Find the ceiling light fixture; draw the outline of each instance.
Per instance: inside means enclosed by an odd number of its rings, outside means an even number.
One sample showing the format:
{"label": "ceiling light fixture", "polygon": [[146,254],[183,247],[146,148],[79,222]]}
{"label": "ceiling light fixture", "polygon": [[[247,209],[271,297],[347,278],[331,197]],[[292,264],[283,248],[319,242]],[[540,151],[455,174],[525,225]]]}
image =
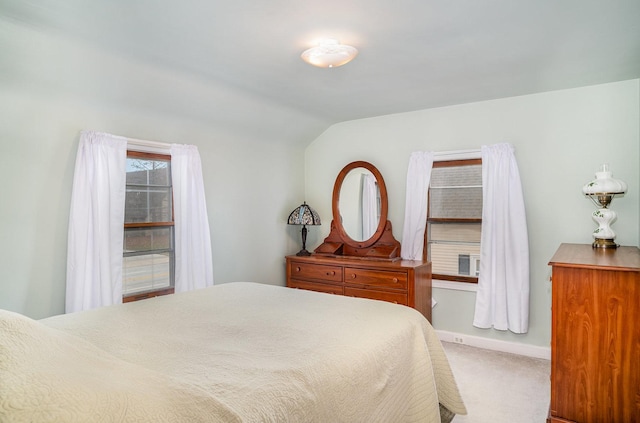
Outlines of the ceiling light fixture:
{"label": "ceiling light fixture", "polygon": [[358,54],[358,50],[354,47],[340,44],[337,39],[326,39],[320,41],[318,45],[303,52],[301,58],[306,62],[317,67],[328,68],[337,67],[345,64],[351,61]]}

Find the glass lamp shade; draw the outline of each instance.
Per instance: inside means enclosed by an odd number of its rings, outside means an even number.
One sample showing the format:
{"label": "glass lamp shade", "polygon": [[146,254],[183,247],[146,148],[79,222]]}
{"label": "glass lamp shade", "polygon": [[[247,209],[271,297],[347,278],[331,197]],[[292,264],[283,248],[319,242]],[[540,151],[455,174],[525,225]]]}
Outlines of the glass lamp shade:
{"label": "glass lamp shade", "polygon": [[608,168],[608,165],[604,164],[599,172],[595,172],[596,179],[595,179],[583,186],[583,194],[593,196],[604,195],[620,195],[626,193],[627,189],[627,184],[620,180],[613,178],[611,173]]}
{"label": "glass lamp shade", "polygon": [[293,225],[320,225],[321,221],[319,216],[317,212],[311,208],[304,201],[304,203],[292,211],[289,216],[288,220],[288,224]]}
{"label": "glass lamp shade", "polygon": [[295,255],[302,256],[308,256],[312,254],[306,250],[306,244],[307,230],[306,225],[320,225],[321,221],[317,212],[310,207],[304,201],[304,203],[292,211],[289,216],[288,221],[288,225],[303,225],[302,232],[302,249]]}
{"label": "glass lamp shade", "polygon": [[341,66],[351,61],[358,54],[358,50],[354,47],[347,45],[340,44],[336,39],[327,39],[321,41],[318,46],[306,50],[301,54],[301,58],[306,62],[317,67],[330,68]]}
{"label": "glass lamp shade", "polygon": [[613,178],[606,164],[595,174],[596,178],[582,187],[583,194],[590,198],[599,209],[592,213],[592,219],[598,224],[598,228],[592,233],[594,240],[592,246],[595,248],[615,248],[618,246],[614,241],[616,235],[610,225],[614,223],[617,218],[617,214],[612,210],[608,208],[610,204],[615,196],[621,196],[625,194],[627,190],[627,184],[620,180]]}

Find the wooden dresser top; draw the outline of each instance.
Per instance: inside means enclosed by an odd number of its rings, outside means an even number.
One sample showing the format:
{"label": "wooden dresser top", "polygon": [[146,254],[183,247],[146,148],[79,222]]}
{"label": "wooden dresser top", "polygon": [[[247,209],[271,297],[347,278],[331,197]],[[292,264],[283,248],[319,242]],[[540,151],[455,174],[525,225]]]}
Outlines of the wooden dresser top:
{"label": "wooden dresser top", "polygon": [[290,260],[304,261],[310,263],[328,265],[337,265],[355,267],[374,267],[387,270],[397,270],[409,268],[415,268],[427,265],[431,262],[425,261],[397,260],[392,261],[378,260],[368,260],[356,257],[340,256],[328,256],[316,254],[309,256],[297,256],[293,255],[285,257]]}
{"label": "wooden dresser top", "polygon": [[561,244],[548,264],[559,267],[577,267],[598,269],[624,271],[640,272],[640,249],[636,247],[632,247],[622,246],[615,249],[608,249],[594,248],[589,244]]}

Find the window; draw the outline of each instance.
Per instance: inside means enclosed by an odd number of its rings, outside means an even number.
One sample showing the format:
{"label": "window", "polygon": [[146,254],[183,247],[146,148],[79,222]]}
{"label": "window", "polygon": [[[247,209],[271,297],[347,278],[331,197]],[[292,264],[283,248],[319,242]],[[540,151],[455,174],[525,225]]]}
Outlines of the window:
{"label": "window", "polygon": [[482,224],[482,166],[481,159],[440,161],[433,162],[428,199],[426,242],[427,259],[432,262],[433,279],[477,283],[479,273],[480,251],[480,239]]}
{"label": "window", "polygon": [[171,173],[171,156],[167,155],[128,151],[127,156],[123,267],[123,301],[126,302],[148,297],[173,293],[175,276],[173,197]]}

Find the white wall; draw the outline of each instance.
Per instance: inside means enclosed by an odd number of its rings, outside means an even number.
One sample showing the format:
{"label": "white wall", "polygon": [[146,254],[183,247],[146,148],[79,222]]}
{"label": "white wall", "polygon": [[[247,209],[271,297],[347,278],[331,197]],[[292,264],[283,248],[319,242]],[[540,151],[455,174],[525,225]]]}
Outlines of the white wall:
{"label": "white wall", "polygon": [[590,216],[595,206],[581,194],[582,185],[594,178],[595,172],[602,163],[609,163],[614,176],[629,182],[629,191],[626,197],[614,200],[612,207],[618,214],[618,221],[613,227],[618,233],[617,242],[626,245],[639,245],[639,217],[640,97],[639,79],[621,82],[378,117],[336,124],[328,129],[307,148],[305,155],[306,198],[327,223],[309,237],[309,246],[314,248],[328,233],[331,216],[331,195],[335,178],[344,165],[355,160],[366,160],[376,165],[385,179],[389,193],[389,214],[395,237],[401,241],[404,212],[406,174],[410,152],[422,150],[442,151],[476,149],[485,144],[508,142],[514,145],[522,179],[526,205],[530,243],[531,277],[530,330],[526,335],[473,328],[472,323],[475,293],[436,289],[433,293],[439,304],[434,308],[433,322],[436,329],[547,347],[550,337],[550,270],[547,264],[560,243],[591,243],[591,231],[596,227]]}
{"label": "white wall", "polygon": [[[243,280],[285,285],[284,255],[299,250],[299,233],[285,224],[288,213],[303,200],[303,139],[313,139],[317,123],[246,94],[206,83],[194,76],[156,68],[86,46],[51,33],[5,21],[0,17],[0,37],[3,58],[0,73],[0,178],[3,182],[0,211],[0,307],[39,318],[64,312],[68,215],[72,179],[80,130],[89,129],[135,138],[197,145],[201,153],[211,232],[215,283]],[[299,125],[283,125],[285,116],[298,121]],[[252,120],[253,115],[269,122],[261,126]],[[308,134],[293,129],[306,126],[311,130]]]}

